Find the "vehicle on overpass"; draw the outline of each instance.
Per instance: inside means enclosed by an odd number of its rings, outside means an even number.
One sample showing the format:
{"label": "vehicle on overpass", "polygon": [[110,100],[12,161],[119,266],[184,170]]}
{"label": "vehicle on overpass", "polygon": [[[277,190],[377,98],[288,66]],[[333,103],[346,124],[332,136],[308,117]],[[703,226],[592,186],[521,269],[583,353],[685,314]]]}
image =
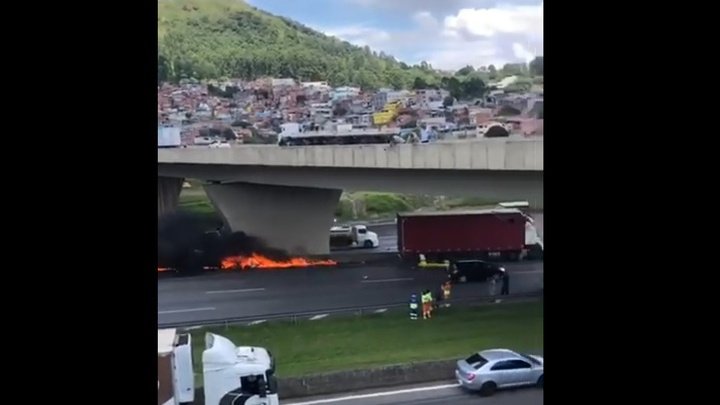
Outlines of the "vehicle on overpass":
{"label": "vehicle on overpass", "polygon": [[208,136],[197,136],[193,138],[193,144],[197,146],[209,146],[222,140],[220,137]]}
{"label": "vehicle on overpass", "polygon": [[372,118],[374,125],[379,126],[387,125],[393,122],[397,118],[399,111],[403,106],[403,102],[399,101],[395,101],[387,103],[380,112],[374,113]]}
{"label": "vehicle on overpass", "polygon": [[[204,405],[236,404],[257,405],[279,405],[274,360],[271,353],[266,348],[246,346],[237,347],[227,338],[211,333],[205,333],[205,349],[202,353]],[[195,404],[195,395],[191,337],[190,333],[179,333],[174,329],[158,330],[158,405]]]}
{"label": "vehicle on overpass", "polygon": [[330,124],[330,129],[320,130],[314,131],[305,129],[297,123],[285,123],[280,126],[280,132],[278,135],[278,146],[302,146],[325,145],[379,144],[388,144],[392,141],[394,136],[398,134],[399,130],[393,129],[384,130],[378,129],[356,129],[350,124],[336,123]]}
{"label": "vehicle on overpass", "polygon": [[481,210],[459,211],[400,213],[397,216],[398,253],[407,261],[417,261],[421,254],[429,261],[437,261],[465,259],[497,259],[514,261],[523,258],[542,258],[543,244],[532,219],[517,208],[494,208]]}
{"label": "vehicle on overpass", "polygon": [[542,388],[544,381],[544,357],[519,353],[506,349],[493,349],[478,352],[465,359],[457,361],[455,375],[458,382],[464,388],[475,391],[487,396],[492,395],[497,389],[512,388],[526,386],[536,386]]}
{"label": "vehicle on overpass", "polygon": [[230,148],[231,146],[228,142],[219,140],[216,140],[207,146],[209,146],[209,148]]}
{"label": "vehicle on overpass", "polygon": [[374,248],[379,247],[379,239],[377,233],[368,230],[367,225],[354,225],[350,226],[333,226],[330,231],[330,243],[331,247],[351,247]]}
{"label": "vehicle on overpass", "polygon": [[448,270],[450,279],[453,283],[478,282],[484,282],[495,276],[501,276],[505,273],[506,269],[498,264],[479,260],[458,260],[451,263]]}
{"label": "vehicle on overpass", "polygon": [[182,144],[180,132],[180,128],[178,127],[167,125],[158,126],[158,148],[176,148],[181,146]]}

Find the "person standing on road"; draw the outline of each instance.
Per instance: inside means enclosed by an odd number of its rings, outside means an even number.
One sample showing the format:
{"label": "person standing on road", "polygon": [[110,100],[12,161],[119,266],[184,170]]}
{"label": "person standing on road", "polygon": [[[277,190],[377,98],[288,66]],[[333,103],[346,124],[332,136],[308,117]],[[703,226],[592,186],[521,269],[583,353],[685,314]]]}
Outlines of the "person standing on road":
{"label": "person standing on road", "polygon": [[442,284],[441,286],[435,293],[435,298],[433,304],[433,310],[438,308],[442,306],[439,302],[443,301],[444,295],[443,296]]}
{"label": "person standing on road", "polygon": [[493,301],[496,293],[496,288],[497,276],[493,276],[488,280],[489,296]]}
{"label": "person standing on road", "polygon": [[509,295],[509,274],[505,271],[502,276],[501,296],[502,295]]}
{"label": "person standing on road", "polygon": [[422,303],[423,319],[430,319],[431,317],[432,305],[432,295],[430,291],[426,289],[423,293],[422,296]]}
{"label": "person standing on road", "polygon": [[451,305],[448,302],[449,298],[450,300],[452,286],[450,281],[449,280],[445,282],[444,282],[441,287],[442,291],[442,295],[443,299],[445,302],[443,306],[447,308]]}
{"label": "person standing on road", "polygon": [[418,316],[419,308],[417,295],[413,293],[410,297],[410,301],[409,305],[410,309],[410,319],[413,320],[417,320]]}

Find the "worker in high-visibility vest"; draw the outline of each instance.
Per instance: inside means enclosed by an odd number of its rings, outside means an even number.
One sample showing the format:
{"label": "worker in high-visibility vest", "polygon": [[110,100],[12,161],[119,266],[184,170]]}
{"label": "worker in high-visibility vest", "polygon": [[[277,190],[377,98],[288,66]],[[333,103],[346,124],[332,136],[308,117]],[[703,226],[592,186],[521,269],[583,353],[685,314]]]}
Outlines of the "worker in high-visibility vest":
{"label": "worker in high-visibility vest", "polygon": [[432,294],[429,290],[425,290],[423,293],[421,298],[422,300],[423,319],[430,319],[432,315],[431,313],[432,311]]}
{"label": "worker in high-visibility vest", "polygon": [[413,293],[410,297],[409,308],[410,306],[410,319],[413,320],[417,320],[418,316],[419,308],[417,295]]}

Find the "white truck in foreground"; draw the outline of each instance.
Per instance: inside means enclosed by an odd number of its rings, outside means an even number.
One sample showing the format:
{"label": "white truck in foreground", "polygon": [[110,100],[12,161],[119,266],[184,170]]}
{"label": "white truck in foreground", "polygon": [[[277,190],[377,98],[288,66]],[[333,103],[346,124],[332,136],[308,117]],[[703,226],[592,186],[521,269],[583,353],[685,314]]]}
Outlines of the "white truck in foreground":
{"label": "white truck in foreground", "polygon": [[[204,405],[279,405],[274,360],[270,352],[262,347],[243,346],[237,347],[227,338],[208,332],[205,336],[205,349],[202,356],[202,373],[204,385]],[[179,333],[174,329],[158,330],[158,405],[174,405],[194,403],[195,396],[191,336],[187,333]]]}
{"label": "white truck in foreground", "polygon": [[351,247],[374,248],[379,247],[379,239],[377,233],[368,230],[366,225],[354,225],[350,226],[333,226],[330,231],[330,245],[333,247]]}

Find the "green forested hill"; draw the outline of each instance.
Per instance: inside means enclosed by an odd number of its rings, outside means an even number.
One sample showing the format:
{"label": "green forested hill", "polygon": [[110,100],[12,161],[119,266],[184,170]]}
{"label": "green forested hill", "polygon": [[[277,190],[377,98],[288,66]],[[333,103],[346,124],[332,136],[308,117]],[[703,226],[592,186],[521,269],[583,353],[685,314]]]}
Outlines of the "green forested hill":
{"label": "green forested hill", "polygon": [[226,77],[238,77],[250,80],[261,76],[292,77],[302,80],[327,80],[333,85],[354,85],[372,89],[386,86],[398,88],[410,88],[417,77],[430,84],[438,82],[438,75],[425,65],[413,67],[397,61],[390,56],[374,53],[368,48],[361,48],[335,38],[326,36],[289,19],[272,15],[252,7],[239,0],[158,0],[158,80],[175,81],[184,78],[208,79]]}

